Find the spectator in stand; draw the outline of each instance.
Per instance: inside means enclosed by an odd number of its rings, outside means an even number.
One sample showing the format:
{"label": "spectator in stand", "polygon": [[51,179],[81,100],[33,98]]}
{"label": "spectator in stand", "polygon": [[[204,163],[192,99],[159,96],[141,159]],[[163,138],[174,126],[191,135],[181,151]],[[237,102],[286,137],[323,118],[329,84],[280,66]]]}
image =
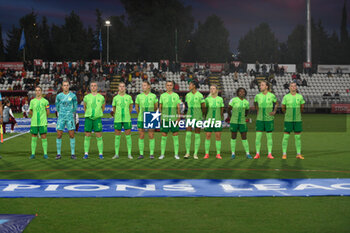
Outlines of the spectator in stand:
{"label": "spectator in stand", "polygon": [[339,66],[336,71],[337,73],[338,78],[339,77],[342,76],[342,70]]}
{"label": "spectator in stand", "polygon": [[181,81],[185,81],[186,78],[184,73],[182,73],[180,77]]}
{"label": "spectator in stand", "polygon": [[204,84],[207,85],[209,85],[210,81],[209,83],[209,78],[207,76],[204,80]]}
{"label": "spectator in stand", "polygon": [[258,75],[260,71],[260,63],[257,61],[256,60],[255,66],[255,70]]}
{"label": "spectator in stand", "polygon": [[326,92],[324,92],[323,97],[324,100],[327,99],[328,95]]}
{"label": "spectator in stand", "polygon": [[276,75],[278,75],[280,71],[279,70],[279,66],[277,62],[275,62],[274,65],[274,71]]}
{"label": "spectator in stand", "polygon": [[340,100],[340,95],[338,91],[336,91],[334,95],[335,99]]}
{"label": "spectator in stand", "polygon": [[16,112],[20,112],[21,103],[21,99],[20,96],[15,96],[14,101],[14,111]]}
{"label": "spectator in stand", "polygon": [[28,101],[26,100],[24,105],[22,106],[22,110],[23,116],[24,118],[28,118],[29,116],[29,108]]}
{"label": "spectator in stand", "polygon": [[267,71],[267,67],[266,64],[263,64],[261,68],[262,70],[263,75],[266,75]]}
{"label": "spectator in stand", "polygon": [[284,89],[289,89],[290,84],[291,83],[287,82],[283,85]]}
{"label": "spectator in stand", "polygon": [[230,67],[227,61],[226,61],[224,65],[224,66],[223,70],[225,75],[229,74],[230,68]]}
{"label": "spectator in stand", "polygon": [[255,73],[253,69],[252,68],[249,72],[250,77],[251,76],[255,76]]}
{"label": "spectator in stand", "polygon": [[332,77],[332,74],[330,70],[327,72],[327,76],[329,77]]}
{"label": "spectator in stand", "polygon": [[238,74],[236,70],[234,73],[234,82],[238,82]]}
{"label": "spectator in stand", "polygon": [[176,65],[175,61],[173,61],[170,66],[170,70],[172,73],[176,73]]}
{"label": "spectator in stand", "polygon": [[307,86],[307,80],[304,78],[302,81],[301,87],[302,86]]}
{"label": "spectator in stand", "polygon": [[87,86],[88,86],[89,82],[89,78],[86,72],[85,73],[85,74],[83,78],[84,80],[84,85]]}
{"label": "spectator in stand", "polygon": [[3,110],[3,132],[5,135],[6,131],[6,124],[11,124],[11,133],[13,133],[15,125],[16,127],[17,125],[17,123],[11,109],[11,103],[9,101],[5,101],[5,106]]}
{"label": "spectator in stand", "polygon": [[175,82],[174,89],[175,91],[179,91],[179,85],[176,83]]}
{"label": "spectator in stand", "polygon": [[326,93],[326,91],[323,95],[323,99],[325,100],[326,99],[330,99],[332,96],[330,92]]}
{"label": "spectator in stand", "polygon": [[166,72],[167,70],[167,65],[165,61],[163,61],[162,66],[162,72]]}
{"label": "spectator in stand", "polygon": [[153,63],[151,63],[150,66],[150,70],[152,73],[155,67]]}
{"label": "spectator in stand", "polygon": [[199,70],[199,65],[197,61],[196,61],[194,65],[194,72],[198,72]]}
{"label": "spectator in stand", "polygon": [[284,74],[285,70],[283,66],[281,66],[280,71],[280,76],[284,76]]}
{"label": "spectator in stand", "polygon": [[181,69],[181,63],[179,62],[174,63],[176,64],[176,69],[175,73],[180,73]]}
{"label": "spectator in stand", "polygon": [[273,85],[271,86],[276,86],[277,82],[274,76],[273,75],[270,79],[270,81],[269,82]]}

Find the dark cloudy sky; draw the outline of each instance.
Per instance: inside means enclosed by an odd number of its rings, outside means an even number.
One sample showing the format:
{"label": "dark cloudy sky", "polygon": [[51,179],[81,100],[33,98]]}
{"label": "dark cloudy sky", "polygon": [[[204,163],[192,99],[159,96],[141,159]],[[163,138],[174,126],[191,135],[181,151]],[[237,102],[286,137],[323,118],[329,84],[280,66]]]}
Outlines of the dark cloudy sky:
{"label": "dark cloudy sky", "polygon": [[[204,21],[208,15],[215,14],[222,18],[226,27],[230,33],[230,43],[232,49],[236,49],[239,40],[248,30],[253,28],[263,22],[268,22],[279,41],[285,41],[293,29],[298,24],[304,24],[306,7],[305,0],[201,0],[190,0],[182,2],[186,5],[191,5],[193,8],[193,15],[196,21]],[[6,39],[6,31],[12,27],[12,25],[18,26],[19,18],[33,10],[38,13],[39,17],[46,16],[50,23],[60,24],[64,24],[64,17],[73,10],[80,16],[85,25],[95,26],[95,16],[94,12],[97,7],[103,12],[103,17],[107,18],[111,15],[120,15],[126,13],[122,5],[119,0],[0,0],[0,23],[3,29],[3,38]],[[335,31],[339,33],[342,9],[344,4],[344,0],[311,0],[311,5],[312,15],[315,21],[322,20],[324,26],[329,33]],[[347,3],[348,26],[348,32],[350,27],[350,2]]]}

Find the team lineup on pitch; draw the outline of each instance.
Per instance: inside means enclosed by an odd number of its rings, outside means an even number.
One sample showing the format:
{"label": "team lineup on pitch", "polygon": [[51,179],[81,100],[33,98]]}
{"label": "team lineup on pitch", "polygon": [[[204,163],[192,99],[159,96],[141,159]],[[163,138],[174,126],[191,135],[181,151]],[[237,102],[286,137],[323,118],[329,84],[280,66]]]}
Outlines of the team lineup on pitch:
{"label": "team lineup on pitch", "polygon": [[[179,160],[179,139],[178,135],[180,127],[186,129],[185,146],[186,150],[185,159],[190,159],[192,135],[195,134],[193,158],[199,159],[198,151],[201,145],[200,129],[204,128],[206,138],[204,144],[205,152],[204,159],[208,159],[211,141],[211,134],[215,135],[216,158],[221,160],[221,138],[223,115],[225,108],[223,98],[218,95],[218,91],[216,85],[210,85],[210,95],[206,98],[196,89],[200,86],[193,80],[189,85],[189,91],[185,98],[185,105],[186,113],[182,116],[186,119],[181,120],[180,99],[179,95],[173,91],[174,84],[170,81],[166,82],[166,92],[160,95],[159,101],[156,95],[150,92],[152,86],[146,80],[142,85],[143,92],[136,97],[135,104],[137,115],[137,126],[139,133],[138,143],[139,151],[139,159],[144,159],[145,133],[149,138],[149,158],[154,159],[155,141],[154,136],[156,129],[160,129],[161,135],[161,152],[158,159],[163,159],[165,155],[168,133],[172,133],[174,147],[174,158]],[[230,101],[227,109],[230,117],[231,147],[231,158],[235,159],[237,133],[240,133],[247,159],[259,159],[263,132],[266,132],[268,153],[267,158],[274,159],[272,152],[273,145],[272,134],[274,130],[274,118],[279,104],[275,95],[270,92],[269,82],[261,81],[260,86],[260,93],[256,95],[254,102],[257,113],[256,124],[256,137],[255,141],[256,155],[252,157],[249,150],[249,144],[247,138],[247,116],[250,109],[249,103],[245,98],[248,92],[243,88],[237,88],[237,96]],[[285,113],[284,124],[284,131],[282,143],[282,159],[287,159],[287,150],[290,133],[295,132],[296,159],[304,159],[301,153],[302,114],[305,102],[302,96],[298,93],[296,82],[290,82],[290,93],[284,96],[281,105],[282,112]],[[84,141],[84,154],[83,159],[88,159],[92,132],[96,135],[99,158],[103,160],[104,149],[102,131],[102,118],[105,106],[105,99],[98,91],[97,82],[91,82],[90,87],[91,93],[84,97],[84,108],[85,116],[84,130],[85,134]],[[69,82],[62,82],[63,92],[57,95],[55,104],[58,116],[57,123],[57,137],[56,142],[57,152],[56,159],[61,159],[62,136],[66,127],[70,138],[71,158],[76,160],[75,149],[75,140],[77,101],[76,95],[69,91]],[[115,143],[115,151],[113,159],[119,159],[120,141],[123,130],[125,136],[129,159],[133,159],[132,150],[131,128],[132,128],[131,118],[134,102],[131,96],[126,93],[125,83],[119,83],[118,93],[113,99],[111,115],[114,117]],[[32,136],[31,143],[31,154],[30,159],[34,159],[37,145],[38,135],[40,135],[45,159],[48,159],[47,146],[47,130],[49,110],[49,103],[41,94],[41,87],[36,87],[36,97],[30,103],[31,126],[30,131]]]}

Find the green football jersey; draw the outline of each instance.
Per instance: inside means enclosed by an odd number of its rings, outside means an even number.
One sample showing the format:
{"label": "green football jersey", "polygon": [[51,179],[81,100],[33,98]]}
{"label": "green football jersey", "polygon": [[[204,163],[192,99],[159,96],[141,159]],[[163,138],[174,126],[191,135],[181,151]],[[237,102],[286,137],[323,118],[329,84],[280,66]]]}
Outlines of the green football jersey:
{"label": "green football jersey", "polygon": [[274,103],[278,102],[277,101],[276,97],[273,93],[269,92],[265,95],[261,92],[255,96],[255,102],[258,103],[259,110],[258,113],[257,120],[262,121],[270,121],[274,120],[274,116],[269,115],[269,113],[273,111]]}
{"label": "green football jersey", "polygon": [[187,93],[185,98],[185,102],[186,102],[188,107],[187,116],[190,119],[202,120],[202,109],[201,107],[202,103],[206,103],[205,102],[203,95],[198,91],[194,94],[191,92]]}
{"label": "green football jersey", "polygon": [[49,101],[42,97],[40,100],[36,98],[32,99],[30,102],[30,104],[29,109],[32,110],[33,113],[31,119],[31,125],[32,127],[41,126],[47,126],[48,122],[47,121],[47,111],[46,111],[49,107]]}
{"label": "green football jersey", "polygon": [[211,97],[213,96],[209,96],[205,99],[205,103],[208,110],[207,109],[207,114],[206,118],[207,120],[211,118],[217,120],[222,121],[221,112],[221,108],[224,107],[223,97],[218,96],[215,98]]}
{"label": "green football jersey", "polygon": [[126,94],[123,96],[122,96],[118,94],[113,99],[112,106],[116,108],[116,110],[114,116],[114,122],[131,122],[131,118],[129,108],[132,103],[133,105],[133,101],[131,96],[127,94]]}
{"label": "green football jersey", "polygon": [[247,109],[248,111],[250,106],[248,101],[245,99],[242,100],[238,97],[236,97],[232,99],[229,104],[232,108],[232,111],[230,123],[239,124],[246,124],[245,110],[246,111]]}
{"label": "green football jersey", "polygon": [[172,94],[168,94],[167,91],[160,96],[160,100],[159,103],[162,104],[162,112],[161,119],[171,120],[173,121],[180,117],[178,116],[177,115],[177,105],[181,103],[180,99],[178,94],[174,92]]}
{"label": "green football jersey", "polygon": [[139,108],[138,121],[143,121],[144,117],[144,112],[154,112],[155,110],[154,106],[158,101],[158,99],[156,95],[150,92],[146,95],[145,93],[138,94],[136,98],[135,103],[139,105]]}
{"label": "green football jersey", "polygon": [[89,118],[93,120],[100,118],[103,116],[102,106],[105,104],[105,97],[100,94],[99,93],[95,96],[90,93],[91,94],[86,95],[83,100],[86,105],[86,107],[85,118]]}
{"label": "green football jersey", "polygon": [[284,122],[301,122],[302,120],[300,109],[301,104],[305,104],[305,101],[302,95],[298,93],[297,92],[294,96],[290,93],[285,95],[282,101],[282,105],[285,105],[286,107],[286,111],[284,120],[286,121]]}

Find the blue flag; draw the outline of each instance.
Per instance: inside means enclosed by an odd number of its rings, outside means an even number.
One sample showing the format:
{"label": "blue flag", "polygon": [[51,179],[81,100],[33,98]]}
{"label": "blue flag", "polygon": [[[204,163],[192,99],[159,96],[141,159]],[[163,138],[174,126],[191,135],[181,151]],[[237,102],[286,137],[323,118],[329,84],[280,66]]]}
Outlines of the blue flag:
{"label": "blue flag", "polygon": [[20,50],[24,49],[24,47],[26,43],[24,32],[24,28],[22,31],[19,47],[19,51]]}
{"label": "blue flag", "polygon": [[102,42],[101,31],[100,29],[99,36],[99,51],[102,52]]}

